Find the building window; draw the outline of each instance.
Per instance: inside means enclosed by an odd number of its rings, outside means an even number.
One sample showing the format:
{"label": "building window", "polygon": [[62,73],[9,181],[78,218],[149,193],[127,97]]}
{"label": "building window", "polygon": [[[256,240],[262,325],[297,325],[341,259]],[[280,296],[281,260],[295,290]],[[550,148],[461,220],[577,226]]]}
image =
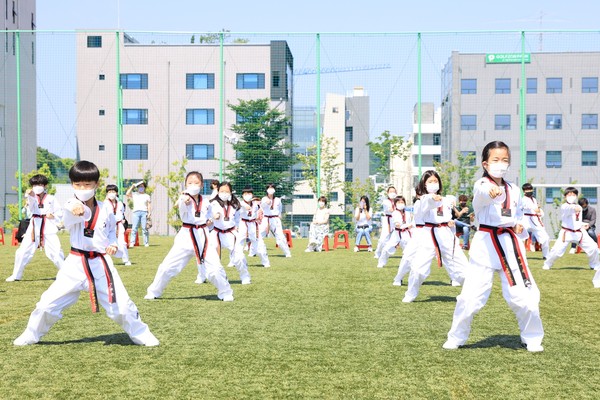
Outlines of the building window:
{"label": "building window", "polygon": [[435,163],[440,163],[441,161],[441,155],[437,154],[433,154],[435,155],[432,155],[432,159],[435,166]]}
{"label": "building window", "polygon": [[279,71],[272,71],[272,87],[280,87],[280,76]]}
{"label": "building window", "polygon": [[537,168],[537,151],[527,151],[526,154],[526,167],[529,168]]}
{"label": "building window", "polygon": [[477,128],[476,122],[477,118],[476,115],[461,115],[461,130],[476,130]]}
{"label": "building window", "polygon": [[582,78],[582,93],[598,93],[598,78],[596,77],[586,77]]}
{"label": "building window", "polygon": [[536,94],[538,89],[537,80],[537,78],[527,78],[527,85],[526,92],[529,94]]}
{"label": "building window", "polygon": [[582,114],[582,129],[598,129],[598,114]]}
{"label": "building window", "polygon": [[535,114],[530,114],[526,115],[526,129],[529,130],[536,130],[537,128],[537,115]]}
{"label": "building window", "polygon": [[562,93],[562,78],[547,78],[546,81],[546,93],[552,94],[553,93],[557,94]]}
{"label": "building window", "polygon": [[214,159],[214,144],[186,144],[186,158],[190,160],[210,160]]}
{"label": "building window", "polygon": [[510,94],[511,92],[511,79],[509,78],[497,78],[495,81],[495,93],[498,94]]}
{"label": "building window", "polygon": [[186,125],[214,125],[214,109],[186,109]]}
{"label": "building window", "polygon": [[148,89],[148,74],[120,74],[120,84],[122,89]]}
{"label": "building window", "polygon": [[477,80],[475,79],[461,79],[461,94],[476,94],[477,92]]}
{"label": "building window", "polygon": [[581,165],[584,166],[597,166],[598,164],[598,152],[596,151],[582,151],[581,157],[582,159]]}
{"label": "building window", "polygon": [[433,134],[432,143],[433,145],[437,146],[441,145],[441,134],[437,133],[435,133]]}
{"label": "building window", "polygon": [[105,151],[105,145],[99,145],[99,151]]}
{"label": "building window", "polygon": [[561,168],[562,166],[562,152],[560,151],[546,151],[546,167],[549,168]]}
{"label": "building window", "polygon": [[353,161],[353,148],[346,147],[345,150],[345,163],[352,163]]}
{"label": "building window", "polygon": [[559,200],[562,198],[561,191],[560,187],[547,187],[545,191],[546,191],[546,196],[545,194],[547,204],[553,203],[555,199]]}
{"label": "building window", "polygon": [[104,109],[100,109],[99,112],[99,116],[103,116],[105,115],[105,111]]}
{"label": "building window", "polygon": [[345,171],[345,182],[352,182],[353,180],[353,169],[349,168],[346,168]]}
{"label": "building window", "polygon": [[476,152],[474,151],[462,151],[461,153],[464,158],[470,157],[468,164],[468,166],[475,166],[476,164]]}
{"label": "building window", "polygon": [[123,144],[123,160],[148,160],[148,144]]}
{"label": "building window", "polygon": [[265,89],[265,74],[253,73],[248,73],[246,74],[237,74],[236,85],[237,89]]}
{"label": "building window", "polygon": [[597,188],[595,187],[582,187],[581,190],[581,196],[587,199],[589,204],[597,204],[598,202]]}
{"label": "building window", "polygon": [[123,122],[122,123],[126,125],[130,124],[135,125],[137,124],[146,125],[148,124],[148,109],[122,109],[122,118]]}
{"label": "building window", "polygon": [[348,142],[353,142],[353,127],[345,127],[345,141]]}
{"label": "building window", "polygon": [[215,81],[214,74],[210,73],[187,73],[186,76],[186,89],[190,90],[193,89],[214,89],[215,85]]}
{"label": "building window", "polygon": [[260,121],[256,121],[259,119],[263,117],[265,113],[261,112],[255,112],[253,116],[251,117],[246,118],[243,116],[236,113],[236,123],[239,124],[249,122],[253,122],[257,123]]}
{"label": "building window", "polygon": [[99,74],[99,80],[105,80],[105,75],[103,74]]}
{"label": "building window", "polygon": [[87,47],[90,48],[101,48],[102,46],[102,36],[87,36]]}
{"label": "building window", "polygon": [[546,129],[551,130],[558,130],[562,129],[562,114],[547,114],[546,117]]}
{"label": "building window", "polygon": [[329,201],[331,202],[335,202],[339,201],[339,194],[336,190],[336,192],[331,192],[330,195]]}
{"label": "building window", "polygon": [[510,130],[510,127],[511,121],[510,115],[495,115],[495,130]]}
{"label": "building window", "polygon": [[302,169],[301,169],[296,168],[292,169],[292,180],[295,181],[301,180],[304,179],[304,174]]}

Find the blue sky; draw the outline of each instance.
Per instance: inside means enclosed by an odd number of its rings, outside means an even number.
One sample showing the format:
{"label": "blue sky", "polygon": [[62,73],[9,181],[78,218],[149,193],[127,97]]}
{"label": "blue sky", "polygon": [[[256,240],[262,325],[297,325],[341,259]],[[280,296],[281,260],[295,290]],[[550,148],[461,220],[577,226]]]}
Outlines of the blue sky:
{"label": "blue sky", "polygon": [[178,0],[37,0],[38,29],[61,29],[116,28],[119,20],[117,10],[120,3],[120,28],[131,30],[199,31],[216,31],[223,28],[239,32],[376,32],[509,29],[539,29],[542,14],[541,27],[545,29],[599,29],[600,2],[587,0],[564,1],[516,0],[505,0],[501,2],[477,1],[431,1],[427,2],[392,0],[366,2],[354,0],[348,0],[341,2],[317,0],[289,1],[242,1],[238,0],[220,1]]}
{"label": "blue sky", "polygon": [[[398,0],[368,2],[352,0],[341,2],[306,0],[301,2],[229,1],[225,2],[190,0],[37,0],[37,30],[114,29],[129,31],[214,32],[225,29],[235,32],[275,33],[292,32],[413,32],[503,30],[548,30],[599,29],[600,1],[522,1],[508,0],[485,7],[493,2],[471,1],[451,1],[410,2]],[[411,112],[416,101],[416,35],[386,37],[329,36],[322,39],[322,67],[353,67],[371,64],[390,64],[393,68],[385,70],[322,75],[322,93],[348,93],[356,86],[363,86],[371,99],[370,135],[372,139],[386,129],[402,136],[411,130]],[[66,35],[38,35],[38,124],[39,128],[38,145],[64,157],[76,157],[74,91],[74,53],[72,44]],[[493,37],[473,35],[430,35],[423,43],[423,101],[440,105],[440,71],[452,50],[472,52],[520,52],[519,35],[512,33]],[[314,36],[242,35],[254,42],[282,38],[290,44],[297,69],[314,67]],[[314,76],[295,76],[295,106],[314,106]],[[547,34],[544,38],[544,50],[571,51],[580,43],[578,37]],[[538,51],[538,34],[528,37],[528,51]],[[594,41],[594,36],[586,35],[587,39]]]}

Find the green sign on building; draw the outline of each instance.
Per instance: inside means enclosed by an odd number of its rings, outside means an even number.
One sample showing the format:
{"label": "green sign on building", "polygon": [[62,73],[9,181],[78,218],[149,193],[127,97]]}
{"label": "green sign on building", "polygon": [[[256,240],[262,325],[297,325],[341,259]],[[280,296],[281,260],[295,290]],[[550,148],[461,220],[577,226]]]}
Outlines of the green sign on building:
{"label": "green sign on building", "polygon": [[[493,53],[491,54],[486,54],[486,63],[489,64],[514,63],[521,63],[521,59],[522,53]],[[524,63],[530,63],[531,57],[530,53],[523,53]]]}

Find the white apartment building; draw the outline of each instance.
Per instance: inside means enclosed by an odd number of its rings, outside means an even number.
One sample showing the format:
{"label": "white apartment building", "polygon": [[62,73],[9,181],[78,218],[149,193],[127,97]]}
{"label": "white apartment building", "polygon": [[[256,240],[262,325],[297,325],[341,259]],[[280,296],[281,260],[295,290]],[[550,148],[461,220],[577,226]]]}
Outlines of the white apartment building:
{"label": "white apartment building", "polygon": [[[109,169],[109,181],[115,181],[117,174],[117,137],[119,126],[118,84],[122,89],[123,178],[126,183],[140,179],[145,171],[151,171],[151,176],[167,176],[170,171],[174,171],[173,162],[188,159],[187,171],[197,170],[203,173],[207,191],[209,179],[219,179],[221,143],[220,129],[221,111],[224,131],[223,170],[229,161],[235,160],[235,153],[230,143],[234,135],[230,128],[236,121],[236,115],[226,104],[237,104],[238,99],[249,100],[267,98],[271,99],[271,105],[291,116],[293,61],[291,53],[285,41],[273,41],[263,44],[224,44],[222,50],[219,44],[187,44],[142,43],[142,39],[128,35],[120,36],[118,46],[116,33],[101,33],[79,32],[77,36],[77,128],[78,158],[93,161],[100,167]],[[167,211],[171,206],[164,188],[151,181],[156,187],[153,196],[153,233],[163,234],[174,233],[167,225]],[[221,87],[224,94],[221,104]]]}

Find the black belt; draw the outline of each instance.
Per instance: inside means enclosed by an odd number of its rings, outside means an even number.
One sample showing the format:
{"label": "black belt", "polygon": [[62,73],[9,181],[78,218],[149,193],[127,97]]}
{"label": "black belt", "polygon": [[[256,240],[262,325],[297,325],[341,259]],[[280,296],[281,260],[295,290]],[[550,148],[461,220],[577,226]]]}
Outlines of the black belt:
{"label": "black belt", "polygon": [[[183,227],[189,229],[190,235],[194,249],[196,258],[198,264],[202,264],[204,261],[207,249],[208,242],[205,230],[203,229],[208,225],[204,224],[195,225],[187,223],[183,223]],[[199,230],[200,228],[203,233],[204,237],[204,243],[202,252],[200,252],[198,243],[195,235],[193,231],[194,229]]]}
{"label": "black belt", "polygon": [[99,307],[94,277],[89,264],[89,259],[101,258],[106,276],[108,289],[108,300],[111,304],[116,302],[116,294],[112,274],[105,258],[105,253],[102,253],[94,251],[89,251],[78,249],[71,247],[70,253],[79,256],[81,259],[87,279],[88,278],[90,299],[92,303],[92,312],[94,313],[98,312]]}

